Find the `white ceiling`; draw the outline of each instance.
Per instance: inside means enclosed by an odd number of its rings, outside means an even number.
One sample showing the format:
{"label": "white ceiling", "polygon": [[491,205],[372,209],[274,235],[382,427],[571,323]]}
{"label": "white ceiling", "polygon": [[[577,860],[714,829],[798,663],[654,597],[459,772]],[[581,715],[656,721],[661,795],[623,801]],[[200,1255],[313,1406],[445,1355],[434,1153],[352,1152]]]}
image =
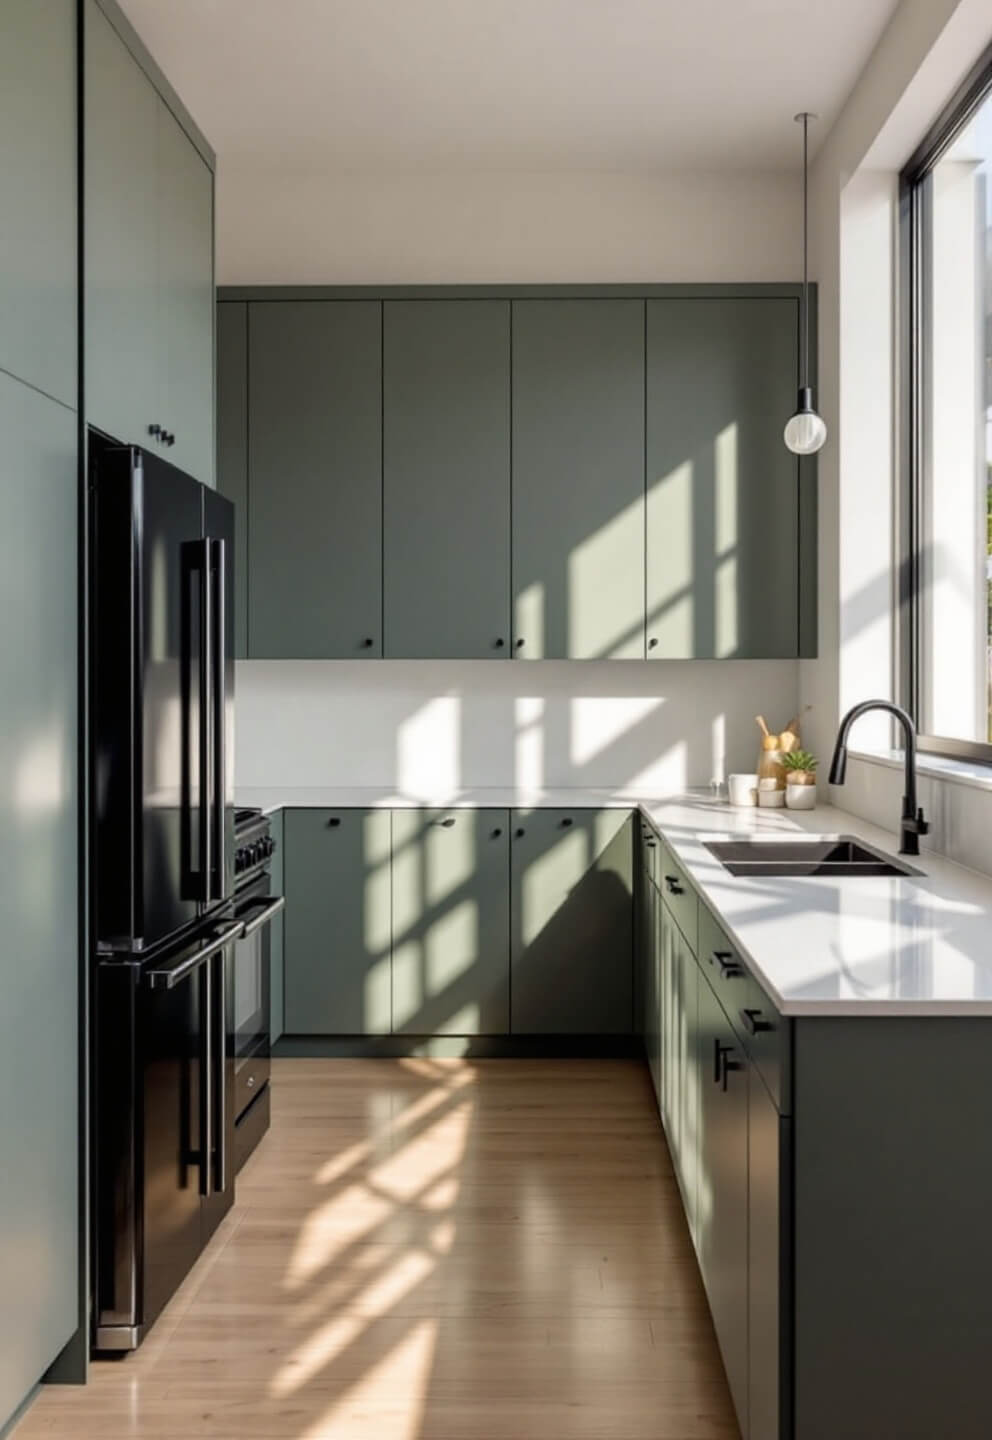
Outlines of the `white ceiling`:
{"label": "white ceiling", "polygon": [[818,138],[826,134],[898,0],[505,0],[122,0],[131,20],[222,159],[309,169],[397,171],[482,169],[656,171],[788,168],[799,163],[799,133],[791,118],[800,108],[819,112]]}

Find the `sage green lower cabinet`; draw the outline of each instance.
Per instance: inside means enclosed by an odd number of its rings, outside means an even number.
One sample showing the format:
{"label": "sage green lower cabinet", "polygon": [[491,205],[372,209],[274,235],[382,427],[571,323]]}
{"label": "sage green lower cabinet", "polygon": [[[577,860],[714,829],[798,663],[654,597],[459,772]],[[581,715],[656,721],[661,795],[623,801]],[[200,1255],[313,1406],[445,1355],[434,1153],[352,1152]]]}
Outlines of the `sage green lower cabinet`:
{"label": "sage green lower cabinet", "polygon": [[387,1035],[391,1027],[390,938],[390,814],[388,810],[333,809],[287,809],[284,819],[285,917],[284,1029],[287,1035]]}
{"label": "sage green lower cabinet", "polygon": [[781,441],[797,366],[798,303],[790,298],[732,296],[701,298],[659,298],[647,300],[647,575],[647,655],[649,659],[794,658],[799,652],[799,465]]}
{"label": "sage green lower cabinet", "polygon": [[257,301],[249,305],[248,650],[251,658],[327,659],[380,657],[382,653],[381,305],[375,300],[305,302]]}
{"label": "sage green lower cabinet", "polygon": [[745,1052],[705,978],[700,975],[698,985],[699,1016],[696,1067],[700,1092],[698,1111],[698,1198],[696,1236],[699,1263],[732,1396],[742,1432],[747,1436],[748,1414],[748,1068]]}
{"label": "sage green lower cabinet", "polygon": [[790,1238],[791,1122],[780,1114],[754,1065],[748,1069],[748,1314],[749,1359],[748,1372],[748,1440],[782,1440],[782,1420],[789,1412],[787,1343],[791,1330],[788,1301]]}
{"label": "sage green lower cabinet", "polygon": [[513,811],[511,822],[511,1033],[516,1034],[630,1034],[632,1027],[633,919],[632,900],[632,816],[623,810],[562,810]]}
{"label": "sage green lower cabinet", "polygon": [[697,1035],[699,1023],[698,971],[694,954],[659,893],[661,920],[659,943],[660,1024],[662,1067],[662,1110],[674,1166],[681,1188],[690,1233],[696,1234],[699,1201],[698,1188],[698,1127],[699,1081],[697,1058]]}
{"label": "sage green lower cabinet", "polygon": [[649,882],[649,922],[647,956],[645,1008],[645,1038],[648,1062],[657,1102],[661,1108],[664,1083],[664,1039],[662,1025],[662,967],[666,932],[670,927],[660,895],[653,883]]}
{"label": "sage green lower cabinet", "polygon": [[417,1035],[506,1035],[509,1030],[509,813],[505,810],[459,810],[394,810],[392,817],[392,1031]]}
{"label": "sage green lower cabinet", "polygon": [[386,300],[383,305],[383,525],[384,653],[388,658],[510,658],[510,302],[506,300]]}
{"label": "sage green lower cabinet", "polygon": [[516,658],[644,658],[644,301],[639,299],[572,298],[513,300],[512,387],[514,654]]}

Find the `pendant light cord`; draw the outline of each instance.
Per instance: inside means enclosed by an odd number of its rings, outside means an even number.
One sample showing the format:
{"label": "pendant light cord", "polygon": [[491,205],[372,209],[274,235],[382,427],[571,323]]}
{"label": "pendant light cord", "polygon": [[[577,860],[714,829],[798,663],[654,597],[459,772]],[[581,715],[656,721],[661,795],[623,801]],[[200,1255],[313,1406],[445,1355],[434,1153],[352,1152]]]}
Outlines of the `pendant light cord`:
{"label": "pendant light cord", "polygon": [[809,115],[804,111],[803,118],[803,383],[806,388],[809,383],[809,316],[808,293],[808,127]]}

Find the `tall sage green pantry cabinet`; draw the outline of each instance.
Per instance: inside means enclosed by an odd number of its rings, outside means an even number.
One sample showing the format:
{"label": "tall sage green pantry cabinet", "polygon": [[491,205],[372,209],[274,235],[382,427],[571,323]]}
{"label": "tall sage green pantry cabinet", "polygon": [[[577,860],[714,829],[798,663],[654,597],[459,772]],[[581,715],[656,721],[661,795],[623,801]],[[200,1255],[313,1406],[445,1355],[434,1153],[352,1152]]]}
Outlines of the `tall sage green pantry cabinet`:
{"label": "tall sage green pantry cabinet", "polygon": [[248,658],[684,659],[789,658],[815,653],[815,515],[808,502],[810,477],[783,445],[781,429],[794,401],[799,315],[797,286],[739,286],[234,289],[220,291],[218,327],[218,485],[245,512],[238,541],[245,588],[239,603],[238,652]]}
{"label": "tall sage green pantry cabinet", "polygon": [[80,1292],[79,1004],[77,692],[77,357],[76,10],[73,0],[5,0],[0,7],[0,336],[0,564],[4,579],[4,603],[0,617],[0,732],[3,736],[4,780],[0,787],[0,907],[4,929],[0,968],[0,1431],[69,1341],[79,1324]]}

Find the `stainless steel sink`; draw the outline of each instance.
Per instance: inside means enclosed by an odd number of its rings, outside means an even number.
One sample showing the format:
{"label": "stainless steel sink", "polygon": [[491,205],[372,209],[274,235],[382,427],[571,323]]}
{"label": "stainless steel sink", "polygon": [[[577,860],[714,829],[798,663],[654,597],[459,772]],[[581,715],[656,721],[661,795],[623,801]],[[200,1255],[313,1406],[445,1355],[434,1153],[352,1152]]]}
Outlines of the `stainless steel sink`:
{"label": "stainless steel sink", "polygon": [[840,835],[824,837],[727,840],[704,842],[706,849],[717,858],[728,872],[737,876],[835,876],[839,877],[878,876],[915,876],[923,872],[851,836]]}

